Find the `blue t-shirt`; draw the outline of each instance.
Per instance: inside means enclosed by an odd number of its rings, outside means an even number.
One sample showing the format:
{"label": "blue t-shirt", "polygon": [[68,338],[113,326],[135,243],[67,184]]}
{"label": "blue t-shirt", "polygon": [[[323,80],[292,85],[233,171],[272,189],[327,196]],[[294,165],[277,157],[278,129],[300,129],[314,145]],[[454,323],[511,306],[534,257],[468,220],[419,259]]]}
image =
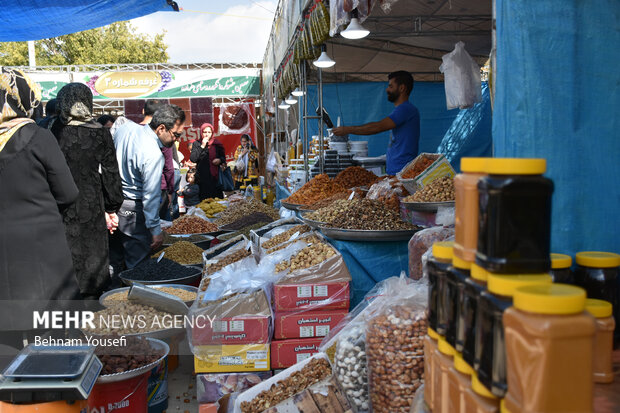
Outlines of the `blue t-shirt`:
{"label": "blue t-shirt", "polygon": [[397,126],[391,130],[390,142],[388,146],[386,158],[386,172],[390,175],[394,175],[400,171],[405,165],[415,158],[418,154],[420,131],[420,118],[418,109],[408,101],[407,101],[394,108],[389,117]]}

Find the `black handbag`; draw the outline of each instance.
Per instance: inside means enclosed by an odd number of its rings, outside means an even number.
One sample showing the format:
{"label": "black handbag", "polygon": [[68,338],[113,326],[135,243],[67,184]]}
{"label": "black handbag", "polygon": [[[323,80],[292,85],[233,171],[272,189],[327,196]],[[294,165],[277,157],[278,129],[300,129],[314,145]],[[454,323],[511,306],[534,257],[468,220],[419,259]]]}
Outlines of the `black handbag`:
{"label": "black handbag", "polygon": [[220,168],[219,167],[218,184],[218,189],[225,191],[234,191],[234,183],[231,171],[229,167],[225,167],[224,169]]}

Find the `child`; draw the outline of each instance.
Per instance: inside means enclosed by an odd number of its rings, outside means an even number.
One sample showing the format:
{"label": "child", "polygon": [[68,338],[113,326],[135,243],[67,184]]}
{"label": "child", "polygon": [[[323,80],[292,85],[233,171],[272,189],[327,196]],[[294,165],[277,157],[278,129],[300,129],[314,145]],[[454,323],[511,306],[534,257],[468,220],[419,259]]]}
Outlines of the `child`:
{"label": "child", "polygon": [[184,202],[187,207],[195,206],[200,203],[199,193],[198,178],[195,167],[188,170],[186,175],[186,179],[188,184],[182,189],[178,191],[178,195],[184,196]]}

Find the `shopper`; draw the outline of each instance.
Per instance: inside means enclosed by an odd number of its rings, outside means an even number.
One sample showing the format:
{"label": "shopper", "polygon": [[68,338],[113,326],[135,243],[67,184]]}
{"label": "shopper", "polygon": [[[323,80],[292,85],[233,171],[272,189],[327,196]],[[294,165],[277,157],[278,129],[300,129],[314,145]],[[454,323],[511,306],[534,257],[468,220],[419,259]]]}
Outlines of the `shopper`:
{"label": "shopper", "polygon": [[106,216],[108,213],[108,222],[117,222],[116,214],[123,201],[121,183],[114,145],[108,129],[92,117],[93,97],[91,90],[83,83],[69,83],[59,90],[57,97],[58,101],[59,116],[50,129],[56,137],[80,192],[77,201],[63,212],[63,220],[81,293],[84,298],[97,299],[109,282],[109,253]]}
{"label": "shopper", "polygon": [[[56,140],[50,131],[39,127],[29,118],[40,103],[41,95],[39,86],[18,69],[1,68],[0,76],[0,300],[25,300],[74,299],[80,295],[73,268],[71,254],[65,235],[61,213],[78,198],[78,189]],[[0,304],[2,317],[12,317],[10,310]]]}
{"label": "shopper", "polygon": [[114,124],[116,120],[114,116],[106,114],[104,114],[97,118],[97,122],[101,124],[104,128],[110,129]]}
{"label": "shopper", "polygon": [[196,164],[200,190],[200,200],[208,198],[223,198],[223,191],[218,186],[219,170],[226,167],[225,151],[223,145],[214,135],[214,130],[212,125],[208,123],[204,123],[200,128],[201,133],[200,135],[201,139],[193,143],[192,151],[189,159]]}
{"label": "shopper", "polygon": [[414,83],[412,75],[405,71],[396,71],[388,75],[389,84],[386,91],[388,100],[393,103],[395,107],[391,114],[381,121],[368,123],[360,126],[341,126],[333,129],[333,135],[342,136],[350,134],[361,135],[372,135],[391,130],[390,141],[387,148],[386,171],[389,175],[394,175],[418,155],[420,131],[420,116],[417,107],[410,103],[409,99]]}
{"label": "shopper", "polygon": [[200,203],[200,193],[198,177],[195,168],[189,169],[186,175],[187,185],[182,189],[178,191],[178,195],[184,196],[184,204],[188,207],[195,206]]}
{"label": "shopper", "polygon": [[179,106],[166,104],[156,111],[148,125],[139,125],[132,122],[125,124],[118,129],[115,136],[116,155],[119,164],[124,200],[119,213],[119,229],[111,236],[110,247],[110,259],[116,273],[123,269],[123,263],[128,268],[132,268],[148,257],[152,249],[156,249],[161,246],[163,239],[159,216],[159,209],[161,192],[160,188],[164,159],[160,147],[171,147],[182,129],[185,121],[185,114]]}
{"label": "shopper", "polygon": [[257,148],[252,143],[252,141],[249,135],[243,134],[240,140],[240,144],[236,150],[234,155],[235,167],[232,174],[235,182],[235,189],[239,189],[240,186],[243,185],[243,180],[248,178],[250,176],[258,175],[258,156],[259,156]]}

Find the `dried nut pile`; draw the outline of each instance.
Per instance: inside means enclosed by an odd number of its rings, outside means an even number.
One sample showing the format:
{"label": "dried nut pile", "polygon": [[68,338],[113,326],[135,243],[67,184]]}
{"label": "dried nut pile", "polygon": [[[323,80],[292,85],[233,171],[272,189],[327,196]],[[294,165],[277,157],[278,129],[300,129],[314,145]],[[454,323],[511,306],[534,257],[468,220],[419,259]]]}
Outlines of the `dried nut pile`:
{"label": "dried nut pile", "polygon": [[339,192],[346,192],[346,188],[340,184],[333,181],[325,174],[319,174],[304,185],[297,191],[285,200],[283,201],[295,204],[309,205],[318,201],[329,197]]}
{"label": "dried nut pile", "polygon": [[164,258],[157,263],[157,259],[151,259],[144,261],[137,266],[130,270],[126,270],[123,274],[124,278],[139,282],[150,281],[166,281],[189,277],[199,272],[198,268],[188,267],[180,264],[166,258]]}
{"label": "dried nut pile", "polygon": [[414,164],[412,168],[407,170],[402,175],[402,179],[411,179],[415,178],[419,175],[436,160],[425,156],[424,156]]}
{"label": "dried nut pile", "polygon": [[334,219],[340,214],[346,211],[347,207],[352,204],[355,200],[349,201],[345,199],[343,200],[338,200],[333,202],[328,206],[317,210],[311,213],[304,214],[304,217],[308,219],[320,222],[329,222]]}
{"label": "dried nut pile", "polygon": [[225,210],[227,207],[218,202],[210,199],[205,199],[196,206],[201,209],[206,215],[206,216],[210,218],[214,218],[216,214],[221,212]]}
{"label": "dried nut pile", "polygon": [[454,183],[452,178],[449,176],[445,176],[445,177],[434,180],[423,188],[405,199],[405,202],[436,202],[455,201],[455,196]]}
{"label": "dried nut pile", "polygon": [[301,238],[286,242],[278,246],[271,249],[267,250],[267,254],[271,254],[281,250],[287,247],[293,243],[295,242],[302,241],[307,243],[308,245],[322,242],[322,241],[318,236],[314,235],[309,235],[311,236],[306,236]]}
{"label": "dried nut pile", "polygon": [[207,266],[206,273],[209,275],[213,274],[218,271],[229,265],[241,260],[246,257],[250,256],[251,252],[247,249],[244,248],[236,251],[219,260],[215,263]]}
{"label": "dried nut pile", "polygon": [[[193,301],[196,299],[197,293],[193,291],[189,291],[181,288],[167,287],[153,287],[159,291],[173,295],[178,297],[184,301]],[[102,301],[107,305],[109,301],[128,301],[128,291],[123,291],[117,293],[111,294]]]}
{"label": "dried nut pile", "polygon": [[201,242],[209,240],[205,236],[201,235],[192,235],[180,237],[181,236],[173,236],[167,233],[168,232],[163,232],[164,238],[163,245],[170,245],[181,241],[185,241],[193,243]]}
{"label": "dried nut pile", "polygon": [[[329,206],[335,201],[340,200],[344,200],[348,199],[353,191],[349,190],[346,192],[339,192],[329,197],[322,200],[316,202],[308,206],[308,209],[315,210],[315,211],[322,208]],[[359,191],[355,191],[354,199],[361,199],[365,196],[365,192],[357,190]]]}
{"label": "dried nut pile", "polygon": [[353,404],[358,412],[369,410],[370,402],[368,390],[367,360],[365,350],[365,334],[364,327],[360,326],[351,327],[348,331],[341,333],[338,341],[335,356],[335,367],[336,377],[350,402]]}
{"label": "dried nut pile", "polygon": [[219,226],[230,224],[246,216],[256,212],[263,212],[274,220],[280,219],[279,213],[273,208],[262,202],[258,202],[255,198],[248,201],[240,201],[232,203],[230,205],[225,211],[221,212],[215,223]]}
{"label": "dried nut pile", "polygon": [[345,229],[372,230],[402,230],[413,229],[412,225],[402,220],[399,214],[388,208],[382,201],[364,199],[359,201],[355,200],[349,202],[348,206],[335,217],[327,223],[330,227]]}
{"label": "dried nut pile", "polygon": [[103,310],[97,311],[94,315],[93,323],[96,327],[94,330],[89,328],[83,330],[87,333],[100,335],[115,334],[121,335],[128,334],[153,332],[173,327],[166,323],[172,323],[171,314],[157,310],[152,307],[129,302],[130,301],[119,301],[110,304],[110,306]]}
{"label": "dried nut pile", "polygon": [[331,368],[328,361],[322,358],[317,358],[312,360],[300,370],[293,373],[287,378],[279,381],[269,389],[261,392],[255,398],[248,402],[241,402],[241,411],[244,413],[259,413],[273,407],[319,382],[331,376]]}
{"label": "dried nut pile", "polygon": [[203,249],[190,242],[185,241],[181,241],[175,243],[161,251],[153,255],[152,258],[157,258],[164,252],[164,257],[168,259],[184,265],[202,264],[202,257]]}
{"label": "dried nut pile", "polygon": [[[143,367],[155,362],[163,356],[162,350],[153,349],[147,339],[143,337],[125,337],[126,344],[121,347],[111,346],[99,346],[95,349],[95,353],[103,365],[100,375],[104,375],[117,374]],[[106,339],[117,339],[121,337],[114,335],[110,335],[103,338]]]}
{"label": "dried nut pile", "polygon": [[321,263],[336,254],[335,250],[328,244],[322,242],[307,246],[296,254],[288,261],[284,261],[276,265],[275,272],[278,273],[282,271],[289,270],[293,272],[297,270],[308,268]]}
{"label": "dried nut pile", "polygon": [[423,340],[427,330],[426,321],[421,313],[408,306],[393,307],[390,312],[376,317],[369,322],[366,334],[366,347],[368,364],[370,397],[373,411],[378,413],[409,412],[413,398],[418,388],[423,384],[424,363]]}
{"label": "dried nut pile", "polygon": [[268,249],[272,248],[280,244],[289,240],[295,233],[299,232],[300,235],[304,233],[308,232],[312,229],[306,225],[297,225],[284,232],[273,237],[261,245],[263,248]]}
{"label": "dried nut pile", "polygon": [[334,179],[334,182],[339,184],[346,188],[350,188],[362,186],[366,186],[370,184],[376,180],[377,175],[370,171],[369,171],[362,167],[358,166],[353,166],[347,168],[339,173]]}
{"label": "dried nut pile", "polygon": [[248,226],[253,225],[258,223],[262,223],[265,225],[274,221],[270,216],[262,212],[256,212],[245,216],[229,224],[221,226],[221,230],[233,230],[235,231],[240,230]]}
{"label": "dried nut pile", "polygon": [[173,221],[173,225],[165,230],[170,234],[194,234],[214,232],[218,230],[218,226],[197,216],[190,216],[188,215],[177,219]]}

